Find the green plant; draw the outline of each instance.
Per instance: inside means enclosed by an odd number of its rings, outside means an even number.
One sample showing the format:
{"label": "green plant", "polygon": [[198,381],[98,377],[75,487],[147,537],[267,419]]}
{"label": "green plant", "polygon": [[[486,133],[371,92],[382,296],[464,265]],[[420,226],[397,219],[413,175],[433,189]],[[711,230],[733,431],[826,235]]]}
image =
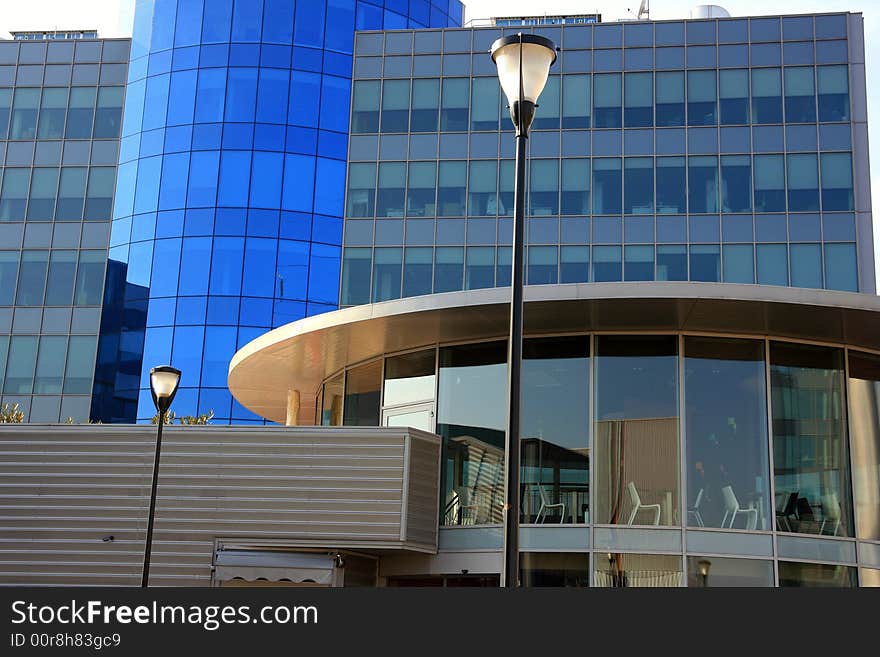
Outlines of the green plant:
{"label": "green plant", "polygon": [[[197,416],[188,415],[182,416],[178,418],[173,411],[166,411],[164,419],[165,424],[172,425],[177,420],[178,424],[186,426],[197,425],[207,425],[214,416],[214,412],[212,408],[208,413],[201,414]],[[159,415],[158,413],[151,418],[151,424],[158,424],[159,420]]]}

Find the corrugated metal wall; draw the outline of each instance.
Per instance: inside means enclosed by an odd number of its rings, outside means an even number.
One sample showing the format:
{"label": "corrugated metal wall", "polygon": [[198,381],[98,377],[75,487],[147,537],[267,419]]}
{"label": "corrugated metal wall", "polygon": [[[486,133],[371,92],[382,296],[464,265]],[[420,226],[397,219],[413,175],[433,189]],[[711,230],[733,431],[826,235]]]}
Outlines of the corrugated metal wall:
{"label": "corrugated metal wall", "polygon": [[[169,427],[164,433],[151,568],[151,585],[209,585],[215,538],[313,547],[436,551],[440,442],[436,436],[408,429],[387,428],[213,427]],[[0,584],[136,585],[140,583],[156,428],[151,426],[76,426],[0,425]],[[403,477],[408,457],[411,476]],[[401,528],[403,508],[408,520]],[[405,506],[405,492],[412,497]]]}

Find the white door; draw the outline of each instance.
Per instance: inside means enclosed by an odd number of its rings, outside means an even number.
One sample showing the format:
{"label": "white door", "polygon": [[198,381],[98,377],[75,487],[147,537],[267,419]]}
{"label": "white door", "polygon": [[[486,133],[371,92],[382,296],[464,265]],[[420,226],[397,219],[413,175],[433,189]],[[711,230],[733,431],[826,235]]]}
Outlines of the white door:
{"label": "white door", "polygon": [[384,409],[383,412],[383,426],[392,427],[410,427],[426,431],[431,433],[435,433],[434,420],[434,405],[432,401],[427,403],[415,404]]}

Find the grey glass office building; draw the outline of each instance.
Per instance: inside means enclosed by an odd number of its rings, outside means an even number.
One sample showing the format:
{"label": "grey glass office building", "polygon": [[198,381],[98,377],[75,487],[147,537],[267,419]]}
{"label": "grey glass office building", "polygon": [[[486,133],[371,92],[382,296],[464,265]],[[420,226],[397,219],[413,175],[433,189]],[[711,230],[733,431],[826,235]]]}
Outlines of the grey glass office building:
{"label": "grey glass office building", "polygon": [[95,39],[45,40],[25,39],[0,41],[0,271],[0,377],[3,403],[19,403],[28,422],[86,421],[89,417],[118,156],[119,136],[130,45],[129,39]]}
{"label": "grey glass office building", "polygon": [[859,14],[822,15],[455,30],[359,33],[356,45],[341,300],[347,306],[431,293],[509,285],[514,138],[488,48],[497,37],[523,29],[547,36],[561,47],[530,133],[530,192],[527,202],[527,284],[630,281],[724,282],[866,292],[875,291],[867,149],[863,31]]}

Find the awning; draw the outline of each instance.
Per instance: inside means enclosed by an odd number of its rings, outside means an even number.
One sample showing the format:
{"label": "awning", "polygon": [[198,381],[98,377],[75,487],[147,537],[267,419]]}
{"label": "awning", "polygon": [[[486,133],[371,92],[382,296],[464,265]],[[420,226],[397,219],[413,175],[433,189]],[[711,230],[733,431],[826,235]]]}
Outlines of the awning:
{"label": "awning", "polygon": [[317,584],[332,585],[334,581],[335,559],[331,555],[316,553],[260,550],[219,550],[215,557],[215,581],[229,581],[235,579],[250,581],[264,580],[277,582],[288,581],[296,583],[313,582]]}

